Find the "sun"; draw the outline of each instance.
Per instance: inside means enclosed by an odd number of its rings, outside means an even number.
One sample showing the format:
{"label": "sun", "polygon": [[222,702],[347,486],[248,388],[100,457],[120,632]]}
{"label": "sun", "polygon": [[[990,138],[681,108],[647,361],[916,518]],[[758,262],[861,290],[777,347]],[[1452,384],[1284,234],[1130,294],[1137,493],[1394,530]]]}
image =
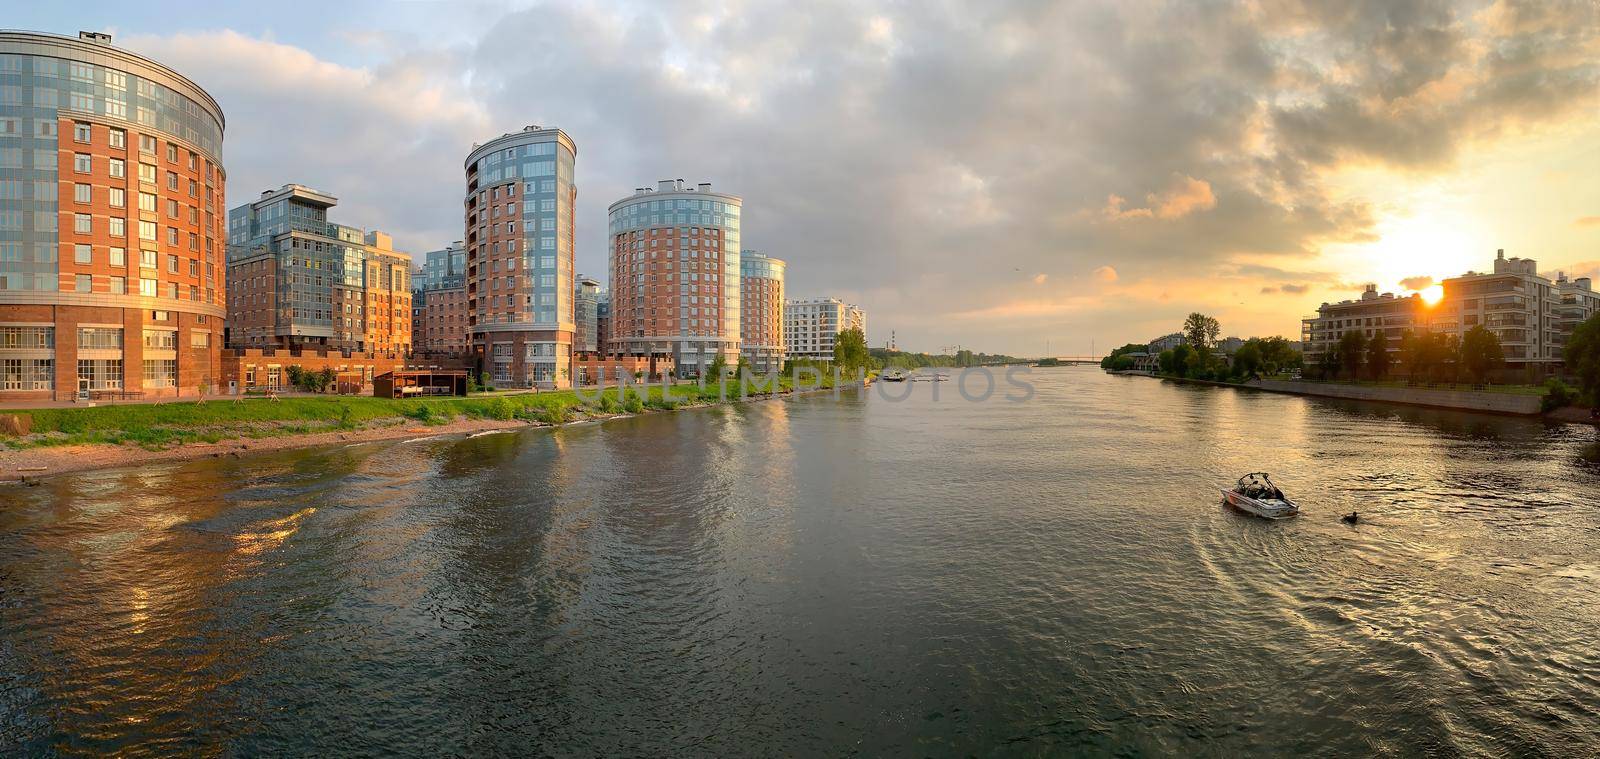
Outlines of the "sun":
{"label": "sun", "polygon": [[1419,291],[1422,299],[1427,305],[1431,306],[1437,304],[1445,295],[1441,284],[1433,284]]}

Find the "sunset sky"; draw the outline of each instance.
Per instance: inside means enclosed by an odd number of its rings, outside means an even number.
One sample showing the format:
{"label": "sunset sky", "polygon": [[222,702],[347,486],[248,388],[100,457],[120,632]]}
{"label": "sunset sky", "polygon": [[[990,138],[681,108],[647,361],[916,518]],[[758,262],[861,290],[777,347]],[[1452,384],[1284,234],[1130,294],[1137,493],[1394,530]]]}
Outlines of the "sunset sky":
{"label": "sunset sky", "polygon": [[744,196],[744,245],[788,260],[791,297],[838,295],[868,309],[870,342],[933,351],[949,345],[1026,355],[1082,353],[1173,331],[1193,309],[1217,315],[1226,335],[1299,334],[1299,319],[1324,301],[1354,297],[1366,281],[1402,293],[1490,263],[1496,249],[1539,260],[1541,272],[1600,273],[1600,2],[1259,1],[1253,2],[1102,2],[260,3],[231,8],[164,2],[12,5],[5,25],[53,32],[112,31],[115,44],[168,63],[206,87],[225,108],[229,206],[291,181],[339,195],[335,221],[389,232],[414,255],[461,237],[462,161],[472,144],[531,123],[564,128],[578,144],[578,270],[604,277],[605,206],[642,185],[678,177]]}

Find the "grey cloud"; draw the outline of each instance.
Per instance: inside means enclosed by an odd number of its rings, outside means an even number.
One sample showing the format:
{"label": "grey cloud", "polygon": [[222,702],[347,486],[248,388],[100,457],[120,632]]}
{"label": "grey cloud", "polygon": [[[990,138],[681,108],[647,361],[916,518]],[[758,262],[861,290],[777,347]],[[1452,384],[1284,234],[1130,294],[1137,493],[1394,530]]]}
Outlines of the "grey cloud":
{"label": "grey cloud", "polygon": [[[941,315],[1016,296],[1022,284],[1044,293],[1110,264],[1124,282],[1203,276],[1220,268],[1312,256],[1326,243],[1372,241],[1376,214],[1371,204],[1335,196],[1323,182],[1327,168],[1351,157],[1409,168],[1445,165],[1465,140],[1574,113],[1595,100],[1593,4],[1498,4],[1489,9],[1432,1],[1263,0],[1257,3],[992,2],[966,5],[755,2],[733,6],[695,0],[668,6],[547,3],[475,21],[482,35],[463,47],[398,51],[363,84],[320,83],[311,68],[300,86],[262,87],[277,75],[250,45],[181,46],[153,39],[177,67],[194,69],[230,110],[231,200],[292,179],[323,185],[344,198],[343,221],[389,229],[418,251],[460,237],[460,164],[469,144],[533,123],[561,126],[578,142],[579,270],[604,274],[605,206],[641,184],[667,177],[703,181],[746,197],[743,243],[790,261],[788,290],[796,296],[830,294],[863,300],[873,334],[897,328],[902,345],[924,348],[956,340],[995,350],[1024,350],[1026,325],[984,324],[958,335]],[[1206,183],[1214,200],[1164,215],[1114,220],[1102,213],[1113,194],[1140,208],[1170,192],[1176,176]],[[455,94],[445,102],[403,105],[384,94],[444,85]],[[1333,283],[1332,273],[1262,273],[1266,281]],[[1048,283],[1036,285],[1017,272],[1052,272]],[[1169,306],[1179,320],[1189,309],[1179,296]],[[1059,327],[1095,328],[1066,318]]]}

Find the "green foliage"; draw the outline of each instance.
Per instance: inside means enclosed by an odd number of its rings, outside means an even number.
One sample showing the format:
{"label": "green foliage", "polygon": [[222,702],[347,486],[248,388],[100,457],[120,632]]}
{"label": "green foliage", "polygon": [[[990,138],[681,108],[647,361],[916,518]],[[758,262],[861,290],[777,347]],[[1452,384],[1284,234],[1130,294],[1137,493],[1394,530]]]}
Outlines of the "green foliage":
{"label": "green foliage", "polygon": [[1472,376],[1477,384],[1482,384],[1489,372],[1499,368],[1504,364],[1504,355],[1498,337],[1480,324],[1473,327],[1464,334],[1460,343],[1460,363]]}
{"label": "green foliage", "polygon": [[1364,363],[1367,343],[1366,339],[1361,332],[1352,330],[1344,333],[1338,344],[1338,354],[1340,362],[1340,368],[1352,379],[1357,378]]}
{"label": "green foliage", "polygon": [[1389,340],[1380,332],[1376,332],[1368,342],[1365,359],[1366,366],[1369,376],[1373,379],[1381,379],[1387,376],[1392,362],[1389,350]]}
{"label": "green foliage", "polygon": [[1545,392],[1541,404],[1541,410],[1547,413],[1556,409],[1575,404],[1578,399],[1578,392],[1559,378],[1551,377],[1544,384]]}
{"label": "green foliage", "polygon": [[1259,372],[1262,367],[1261,351],[1257,340],[1252,339],[1235,352],[1233,356],[1231,368],[1234,374],[1241,377],[1248,377]]}
{"label": "green foliage", "polygon": [[[1145,352],[1149,349],[1147,345],[1139,344],[1127,344],[1115,349],[1114,349],[1106,356],[1101,359],[1101,367],[1104,369],[1116,369],[1117,359],[1129,353],[1140,352]],[[1131,358],[1128,363],[1129,368],[1131,368]],[[1044,361],[1040,361],[1041,366],[1044,365]]]}
{"label": "green foliage", "polygon": [[1193,312],[1187,316],[1181,330],[1190,345],[1198,349],[1204,349],[1214,346],[1220,331],[1220,324],[1217,319],[1197,312]]}
{"label": "green foliage", "polygon": [[705,373],[704,378],[708,381],[719,381],[727,372],[728,365],[724,356],[718,354],[709,365]]}
{"label": "green foliage", "polygon": [[1600,315],[1596,315],[1584,321],[1577,326],[1564,349],[1564,358],[1568,372],[1577,379],[1582,400],[1592,406],[1600,404]]}
{"label": "green foliage", "polygon": [[[841,370],[844,375],[849,376],[864,372],[869,368],[870,356],[862,329],[852,328],[840,332],[835,337],[833,361]],[[967,350],[966,354],[970,357],[971,353]]]}
{"label": "green foliage", "polygon": [[623,404],[623,409],[630,414],[638,414],[643,412],[645,405],[643,399],[636,395],[629,395],[627,399]]}
{"label": "green foliage", "polygon": [[[1133,357],[1125,355],[1119,355],[1109,359],[1110,364],[1109,368],[1116,371],[1124,371],[1133,369],[1135,365],[1135,361]],[[1101,364],[1105,365],[1105,359]]]}

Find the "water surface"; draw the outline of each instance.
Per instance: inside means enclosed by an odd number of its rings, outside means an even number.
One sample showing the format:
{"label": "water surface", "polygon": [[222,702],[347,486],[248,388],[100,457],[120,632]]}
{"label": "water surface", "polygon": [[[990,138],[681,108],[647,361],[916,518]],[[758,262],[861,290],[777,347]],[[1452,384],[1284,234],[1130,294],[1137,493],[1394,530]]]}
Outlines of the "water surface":
{"label": "water surface", "polygon": [[[0,489],[0,753],[597,754],[1314,753],[1595,755],[1600,737],[1600,471],[1576,458],[1594,430],[1534,421],[1239,392],[1064,368],[1034,370],[1031,402],[966,402],[949,382],[883,387],[910,400],[846,393],[465,439],[373,444],[80,474]],[[1266,470],[1306,508],[1301,519],[1272,523],[1220,508],[1216,487],[1247,471]],[[1367,518],[1352,528],[1337,517],[1354,509]]]}

